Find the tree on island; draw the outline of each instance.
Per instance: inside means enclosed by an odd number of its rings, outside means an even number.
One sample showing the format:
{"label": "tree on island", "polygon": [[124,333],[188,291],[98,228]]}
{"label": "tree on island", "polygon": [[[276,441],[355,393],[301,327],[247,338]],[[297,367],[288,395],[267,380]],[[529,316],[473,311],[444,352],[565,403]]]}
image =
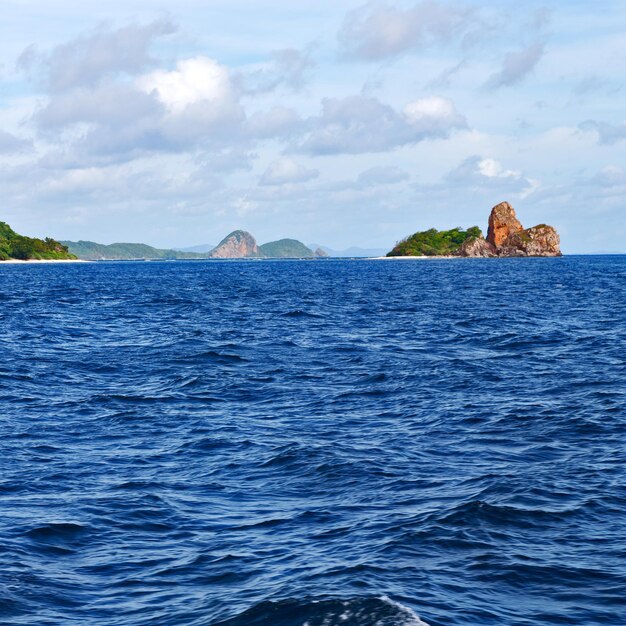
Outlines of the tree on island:
{"label": "tree on island", "polygon": [[439,231],[433,228],[426,231],[418,232],[400,241],[387,256],[445,256],[452,255],[467,239],[482,237],[482,232],[479,227],[474,226],[465,230],[460,227],[445,231]]}
{"label": "tree on island", "polygon": [[44,239],[32,238],[20,235],[14,231],[8,224],[0,221],[0,261],[9,259],[28,260],[34,259],[39,260],[75,259],[76,257],[68,252],[68,248],[57,241],[48,237]]}

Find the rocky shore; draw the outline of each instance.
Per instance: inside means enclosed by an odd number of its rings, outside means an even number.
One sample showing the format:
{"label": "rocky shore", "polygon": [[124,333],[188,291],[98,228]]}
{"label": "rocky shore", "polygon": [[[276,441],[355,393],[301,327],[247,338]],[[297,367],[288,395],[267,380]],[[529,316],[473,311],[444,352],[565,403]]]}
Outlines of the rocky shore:
{"label": "rocky shore", "polygon": [[507,202],[503,202],[492,208],[489,218],[487,238],[481,236],[468,238],[456,252],[456,256],[467,257],[552,257],[561,256],[559,235],[554,227],[544,224],[538,225],[525,229],[518,219],[512,206]]}

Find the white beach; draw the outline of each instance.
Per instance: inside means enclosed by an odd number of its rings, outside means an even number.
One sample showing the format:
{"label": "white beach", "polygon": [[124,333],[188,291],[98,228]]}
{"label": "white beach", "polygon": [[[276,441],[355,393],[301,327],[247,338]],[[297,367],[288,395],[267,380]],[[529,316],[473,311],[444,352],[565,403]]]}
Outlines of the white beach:
{"label": "white beach", "polygon": [[449,259],[458,258],[460,257],[448,256],[384,256],[380,257],[372,257],[367,260],[426,260],[445,259]]}
{"label": "white beach", "polygon": [[33,264],[31,263],[44,264],[50,263],[52,264],[75,263],[82,263],[89,262],[81,259],[31,259],[27,260],[13,259],[7,259],[9,260],[0,261],[0,265],[7,264]]}

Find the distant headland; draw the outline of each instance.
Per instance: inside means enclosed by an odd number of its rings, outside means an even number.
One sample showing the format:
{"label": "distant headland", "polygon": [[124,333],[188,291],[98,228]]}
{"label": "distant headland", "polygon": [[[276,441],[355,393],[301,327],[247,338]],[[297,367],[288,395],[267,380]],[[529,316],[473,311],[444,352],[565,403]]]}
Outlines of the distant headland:
{"label": "distant headland", "polygon": [[51,238],[40,239],[27,237],[17,233],[6,223],[0,221],[0,261],[29,261],[33,260],[46,261],[62,261],[75,260],[78,258],[69,252],[67,247],[61,243]]}
{"label": "distant headland", "polygon": [[225,237],[214,249],[207,253],[207,258],[304,258],[327,257],[327,253],[318,248],[314,251],[296,239],[283,239],[267,243],[259,246],[254,237],[248,232],[241,230],[236,230]]}
{"label": "distant headland", "polygon": [[401,241],[388,253],[386,257],[438,257],[552,257],[561,256],[559,235],[554,227],[544,224],[525,229],[517,218],[513,207],[507,202],[502,202],[492,208],[488,222],[488,229],[486,239],[479,227],[474,226],[466,230],[456,228],[446,231],[430,230],[417,232]]}
{"label": "distant headland", "polygon": [[317,258],[329,256],[321,247],[314,250],[297,240],[293,239],[283,239],[259,245],[256,240],[248,231],[236,230],[227,235],[218,245],[204,252],[198,252],[187,250],[161,249],[139,243],[117,243],[106,245],[88,241],[62,241],[70,252],[80,259],[87,260],[154,260],[209,259],[278,258]]}

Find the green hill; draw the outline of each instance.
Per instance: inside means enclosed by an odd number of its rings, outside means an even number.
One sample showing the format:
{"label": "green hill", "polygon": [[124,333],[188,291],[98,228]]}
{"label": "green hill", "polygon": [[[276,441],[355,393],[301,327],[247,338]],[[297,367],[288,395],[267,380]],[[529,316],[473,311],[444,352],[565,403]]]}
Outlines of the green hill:
{"label": "green hill", "polygon": [[417,232],[398,243],[386,256],[450,256],[461,246],[466,239],[474,237],[482,237],[482,231],[476,226],[475,226],[463,231],[460,227],[445,231],[439,231],[434,228],[426,231]]}
{"label": "green hill", "polygon": [[55,240],[50,238],[40,239],[23,236],[17,233],[6,223],[0,221],[0,261],[10,259],[29,260],[33,259],[40,260],[67,260],[76,258],[73,254],[69,253],[67,247]]}
{"label": "green hill", "polygon": [[137,243],[117,243],[106,245],[88,241],[64,241],[70,252],[83,260],[124,260],[191,259],[206,258],[206,254],[155,248],[145,244]]}
{"label": "green hill", "polygon": [[312,250],[302,243],[293,239],[283,239],[258,246],[253,236],[244,231],[235,231],[227,236],[214,248],[208,252],[196,252],[168,249],[158,249],[145,244],[137,243],[117,243],[106,245],[90,241],[63,241],[71,253],[84,260],[158,260],[224,258],[249,258],[253,257],[270,258],[312,258],[316,256]]}
{"label": "green hill", "polygon": [[310,258],[315,256],[314,252],[304,244],[294,239],[283,239],[276,241],[267,243],[258,247],[262,256],[274,258]]}

